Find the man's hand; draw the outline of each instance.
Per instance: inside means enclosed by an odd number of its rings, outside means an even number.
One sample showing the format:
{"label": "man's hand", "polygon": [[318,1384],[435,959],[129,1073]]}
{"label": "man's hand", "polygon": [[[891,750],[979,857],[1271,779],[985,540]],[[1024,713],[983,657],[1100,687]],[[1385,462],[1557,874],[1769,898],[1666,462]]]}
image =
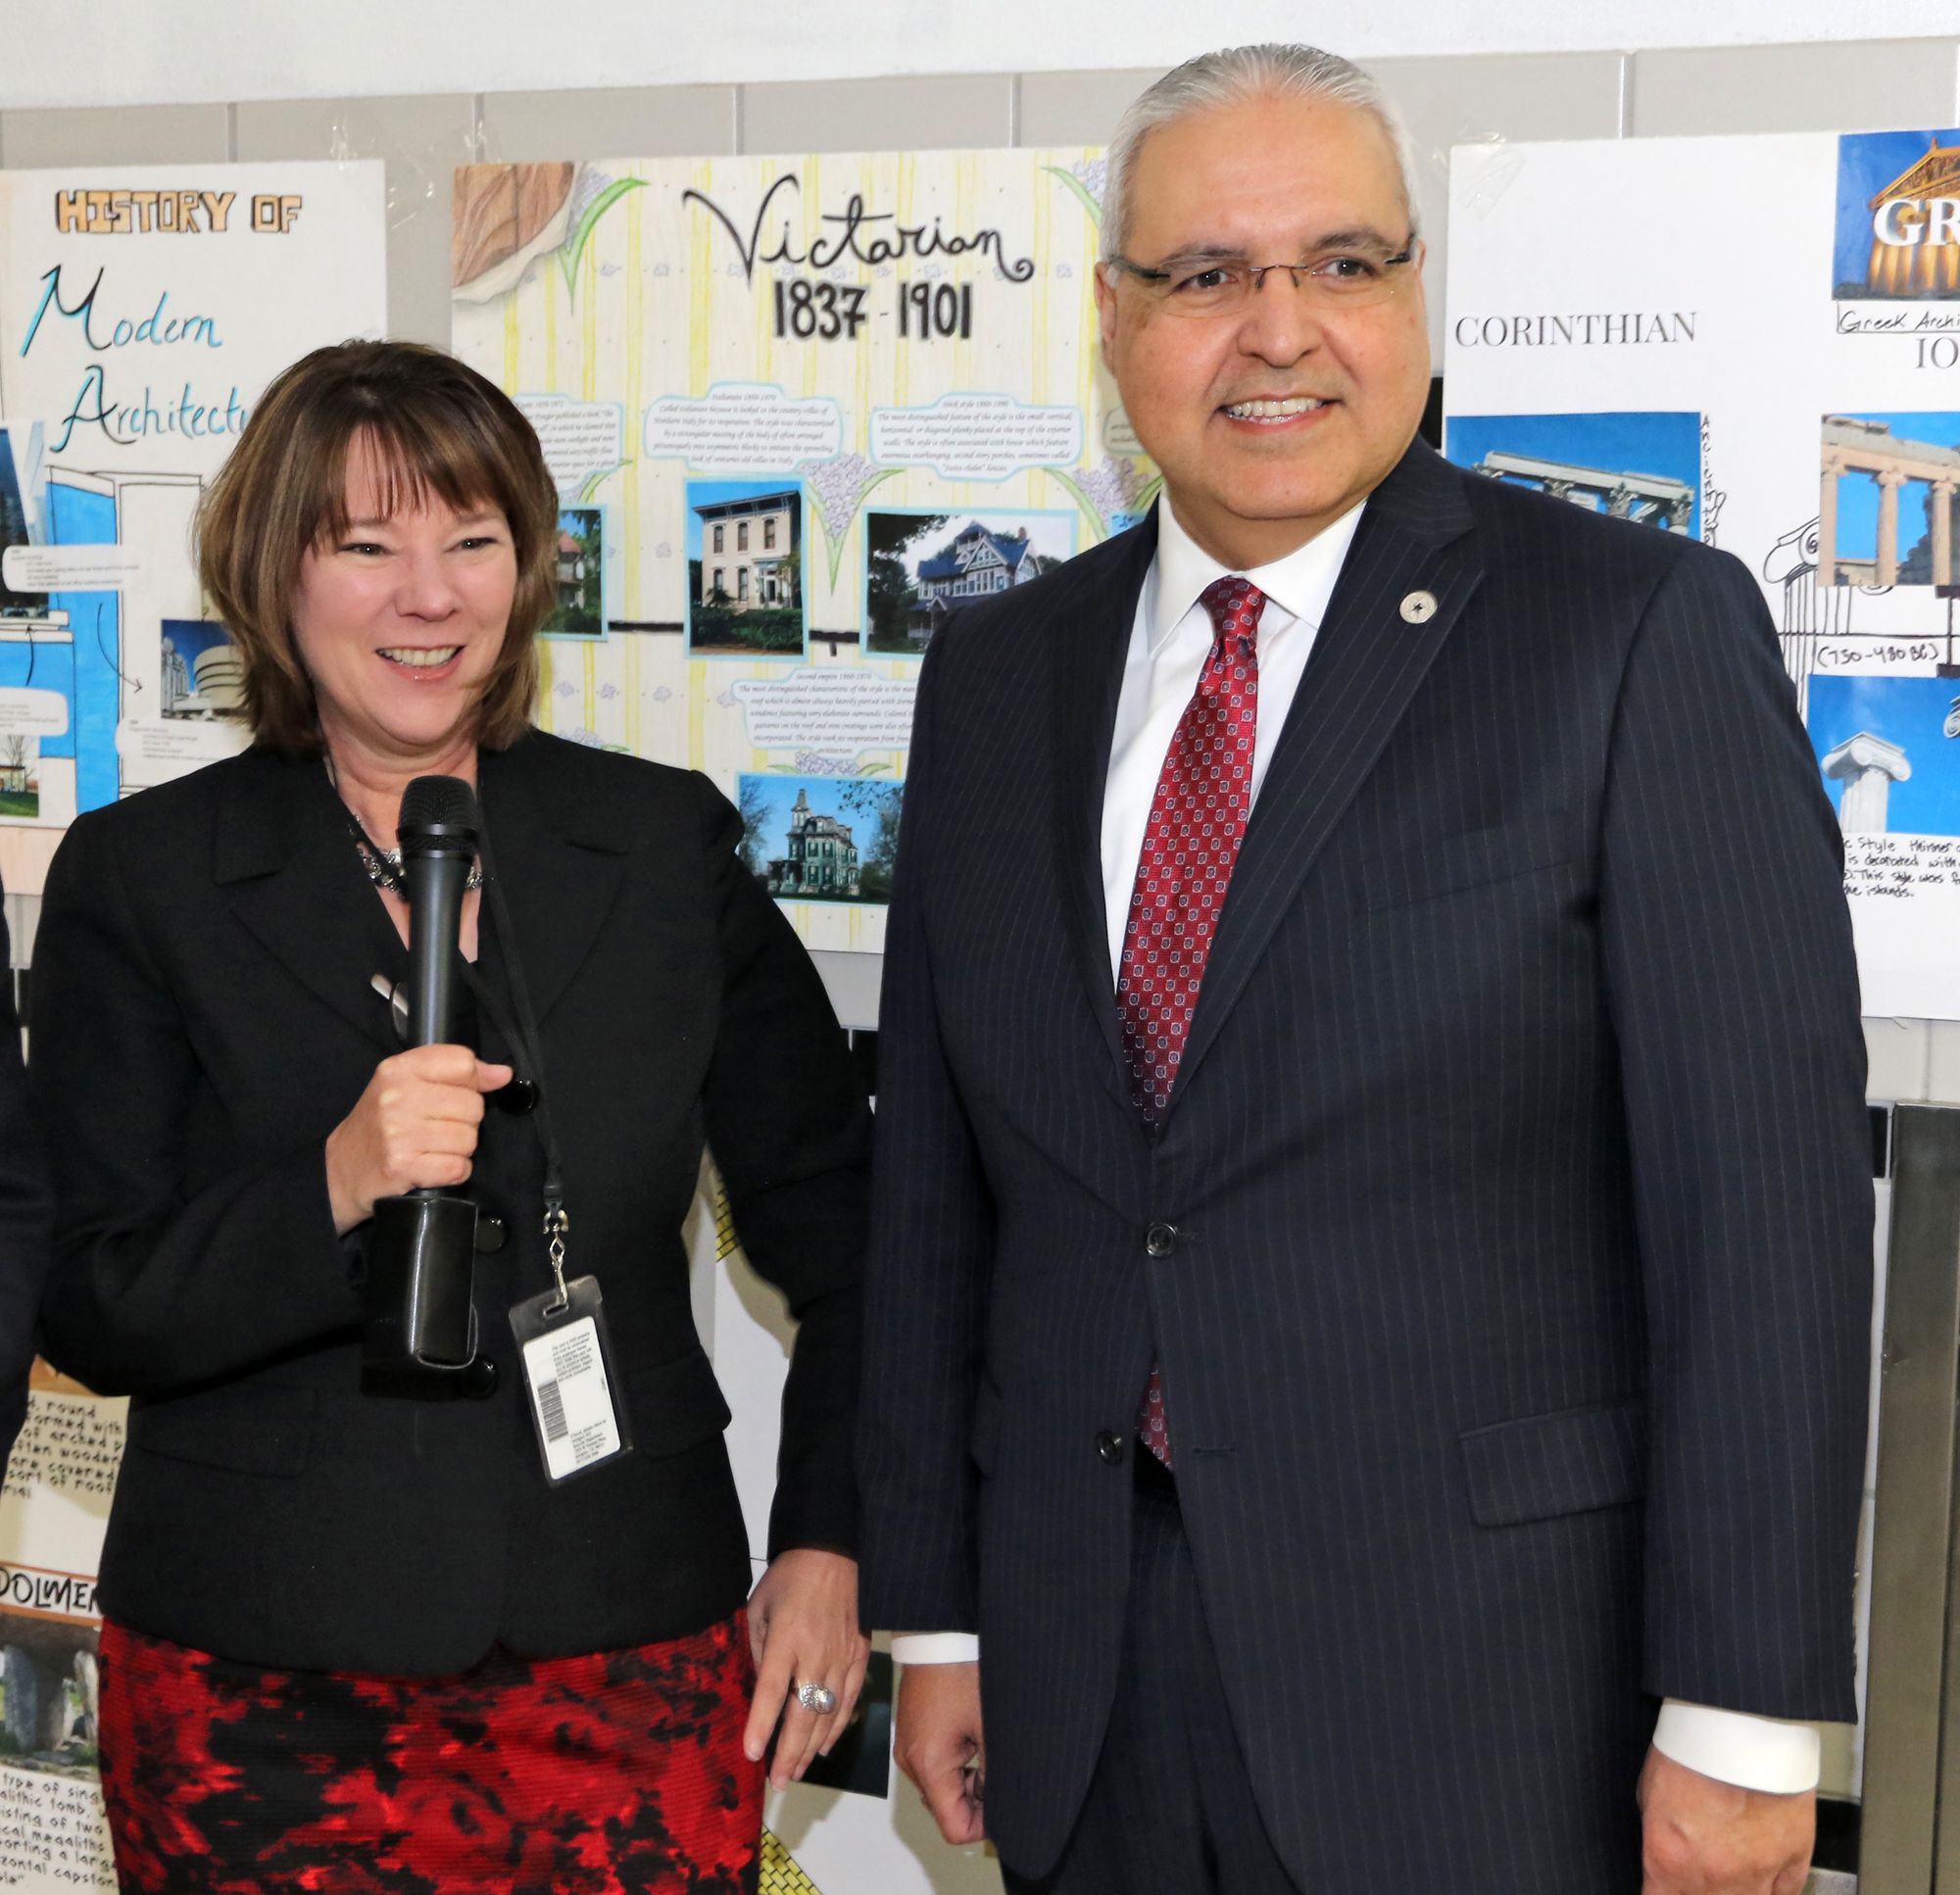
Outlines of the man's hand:
{"label": "man's hand", "polygon": [[903,1666],[896,1715],[895,1756],[900,1767],[921,1792],[946,1840],[956,1845],[976,1842],[984,1838],[983,1807],[985,1764],[978,1662]]}
{"label": "man's hand", "polygon": [[1650,1748],[1637,1794],[1643,1817],[1643,1895],[1800,1895],[1808,1872],[1815,1832],[1815,1793],[1779,1794],[1745,1789],[1701,1774]]}

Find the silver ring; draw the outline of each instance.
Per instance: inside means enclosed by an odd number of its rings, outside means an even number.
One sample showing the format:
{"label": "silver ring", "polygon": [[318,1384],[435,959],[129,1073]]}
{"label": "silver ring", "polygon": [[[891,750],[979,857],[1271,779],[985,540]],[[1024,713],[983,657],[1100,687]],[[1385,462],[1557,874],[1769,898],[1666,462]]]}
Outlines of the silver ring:
{"label": "silver ring", "polygon": [[836,1709],[837,1700],[835,1692],[826,1686],[806,1680],[796,1686],[797,1701],[803,1709],[819,1716],[828,1715]]}

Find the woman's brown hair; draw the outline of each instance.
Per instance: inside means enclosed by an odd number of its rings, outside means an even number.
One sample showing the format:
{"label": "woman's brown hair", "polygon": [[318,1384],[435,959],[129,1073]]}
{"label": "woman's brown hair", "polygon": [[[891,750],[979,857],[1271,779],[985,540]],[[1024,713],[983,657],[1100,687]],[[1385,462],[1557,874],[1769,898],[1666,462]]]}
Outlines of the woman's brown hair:
{"label": "woman's brown hair", "polygon": [[432,494],[460,512],[490,506],[502,510],[513,536],[518,576],[504,647],[482,690],[477,737],[483,748],[504,749],[527,727],[538,683],[534,636],[555,602],[559,498],[532,428],[510,399],[485,377],[443,352],[413,343],[353,341],[314,351],[270,382],[199,508],[197,531],[200,583],[241,656],[247,716],[258,742],[291,753],[316,753],[322,747],[314,688],[300,660],[292,625],[292,606],[307,552],[347,532],[346,481],[350,445],[360,439],[378,464],[383,512],[423,506]]}

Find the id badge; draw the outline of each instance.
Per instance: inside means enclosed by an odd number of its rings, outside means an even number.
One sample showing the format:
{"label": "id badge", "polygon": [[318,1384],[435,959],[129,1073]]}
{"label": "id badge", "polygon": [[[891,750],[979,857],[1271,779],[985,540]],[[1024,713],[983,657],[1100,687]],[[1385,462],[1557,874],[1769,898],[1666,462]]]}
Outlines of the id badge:
{"label": "id badge", "polygon": [[620,1405],[599,1285],[590,1275],[566,1284],[563,1307],[548,1311],[560,1298],[554,1289],[514,1305],[510,1312],[528,1396],[528,1405],[549,1484],[554,1486],[632,1451],[629,1419]]}

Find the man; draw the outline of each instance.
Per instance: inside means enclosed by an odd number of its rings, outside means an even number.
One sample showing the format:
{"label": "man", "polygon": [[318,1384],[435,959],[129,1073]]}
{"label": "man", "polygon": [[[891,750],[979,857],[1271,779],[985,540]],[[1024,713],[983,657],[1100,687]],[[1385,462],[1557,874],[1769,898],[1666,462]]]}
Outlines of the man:
{"label": "man", "polygon": [[4,890],[0,890],[0,1471],[4,1466],[24,1416],[33,1354],[35,1318],[48,1261],[49,1207],[38,1136],[29,1115],[19,1027],[13,1002],[9,940],[4,908]]}
{"label": "man", "polygon": [[1152,519],[939,633],[922,672],[888,948],[862,1444],[865,1621],[905,1630],[898,1753],[953,1839],[994,1838],[1010,1890],[1281,1895],[1796,1895],[1812,1836],[1815,1739],[1781,1720],[1850,1718],[1853,1538],[1863,1442],[1871,1210],[1856,988],[1835,828],[1755,586],[1726,555],[1454,470],[1414,439],[1430,372],[1413,207],[1392,121],[1364,74],[1311,48],[1252,48],[1193,61],[1140,99],[1112,149],[1097,292],[1105,360],[1166,487]]}

